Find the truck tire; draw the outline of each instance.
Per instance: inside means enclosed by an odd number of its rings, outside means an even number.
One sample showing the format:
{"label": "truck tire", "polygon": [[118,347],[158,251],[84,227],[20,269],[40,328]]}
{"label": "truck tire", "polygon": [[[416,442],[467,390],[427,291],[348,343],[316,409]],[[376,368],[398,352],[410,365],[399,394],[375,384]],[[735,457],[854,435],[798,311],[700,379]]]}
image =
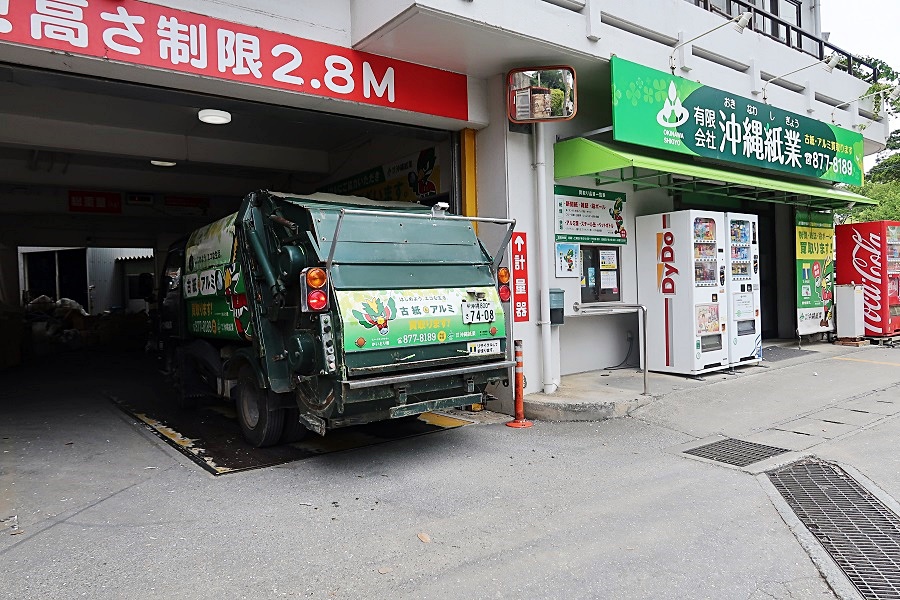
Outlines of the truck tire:
{"label": "truck tire", "polygon": [[179,409],[186,410],[196,409],[198,402],[198,396],[196,392],[198,377],[193,361],[187,354],[183,348],[177,348],[174,352],[171,369],[172,375],[172,382],[174,386],[176,403]]}
{"label": "truck tire", "polygon": [[299,421],[299,408],[292,407],[284,409],[284,429],[279,443],[294,443],[302,441],[310,434],[310,430]]}
{"label": "truck tire", "polygon": [[269,391],[259,387],[252,369],[249,365],[243,365],[239,372],[237,387],[236,408],[237,416],[244,438],[255,447],[261,447],[270,446],[278,442],[282,434],[284,423],[284,409],[269,410]]}

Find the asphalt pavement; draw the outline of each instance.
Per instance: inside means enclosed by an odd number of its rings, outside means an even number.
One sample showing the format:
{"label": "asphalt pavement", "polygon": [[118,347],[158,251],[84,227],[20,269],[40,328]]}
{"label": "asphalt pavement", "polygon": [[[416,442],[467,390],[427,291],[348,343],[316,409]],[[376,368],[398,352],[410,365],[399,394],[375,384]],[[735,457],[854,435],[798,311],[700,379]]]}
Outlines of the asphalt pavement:
{"label": "asphalt pavement", "polygon": [[[890,502],[900,496],[900,454],[897,450],[900,372],[900,351],[884,347],[848,348],[818,342],[777,360],[695,380],[651,373],[651,396],[642,396],[639,372],[585,374],[563,380],[566,402],[624,402],[623,416],[600,421],[537,421],[530,430],[505,427],[508,417],[487,411],[474,416],[476,424],[254,470],[215,477],[170,447],[108,401],[110,390],[123,396],[145,384],[122,367],[123,357],[66,356],[64,365],[7,369],[0,399],[0,595],[11,598],[254,598],[517,598],[677,598],[744,599],[853,597],[854,591],[815,549],[772,494],[760,472],[801,456],[817,456],[844,465]],[[725,436],[780,446],[790,452],[741,468],[687,455],[684,450]]]}

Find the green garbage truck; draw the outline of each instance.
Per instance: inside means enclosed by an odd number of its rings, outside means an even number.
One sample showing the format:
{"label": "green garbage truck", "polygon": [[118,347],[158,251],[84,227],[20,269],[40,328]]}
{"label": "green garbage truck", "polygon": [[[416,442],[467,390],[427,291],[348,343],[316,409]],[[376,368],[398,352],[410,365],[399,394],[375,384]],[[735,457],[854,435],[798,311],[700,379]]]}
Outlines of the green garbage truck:
{"label": "green garbage truck", "polygon": [[[509,299],[509,270],[499,264],[513,232],[514,220],[451,216],[442,203],[432,207],[328,194],[296,195],[260,190],[247,195],[237,212],[196,230],[170,248],[160,280],[158,304],[160,350],[181,402],[188,406],[210,393],[233,399],[243,436],[254,446],[265,446],[299,438],[310,430],[322,435],[331,429],[479,403],[489,384],[508,385],[511,362],[508,351],[505,306]],[[493,255],[487,251],[474,230],[478,221],[503,227],[501,246]]]}

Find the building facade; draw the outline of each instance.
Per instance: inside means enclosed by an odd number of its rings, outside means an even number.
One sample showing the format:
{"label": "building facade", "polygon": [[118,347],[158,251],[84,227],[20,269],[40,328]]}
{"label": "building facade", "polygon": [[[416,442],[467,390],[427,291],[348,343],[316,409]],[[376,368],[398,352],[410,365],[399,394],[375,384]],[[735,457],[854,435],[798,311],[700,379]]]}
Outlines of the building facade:
{"label": "building facade", "polygon": [[[793,337],[798,331],[795,231],[797,210],[829,209],[854,200],[831,187],[860,175],[862,156],[883,149],[889,126],[865,96],[877,74],[836,40],[824,41],[820,23],[821,2],[810,0],[650,0],[630,3],[601,0],[347,0],[289,3],[266,0],[54,0],[0,1],[0,165],[0,302],[20,300],[17,248],[27,246],[153,247],[160,256],[169,243],[189,230],[233,210],[244,194],[260,187],[307,194],[319,190],[431,202],[444,198],[462,214],[515,218],[522,242],[514,276],[523,281],[509,310],[515,337],[524,341],[526,392],[553,391],[563,375],[638,361],[636,314],[584,315],[577,307],[591,301],[639,302],[635,217],[689,208],[750,213],[760,217],[761,337]],[[577,75],[577,115],[572,119],[533,126],[511,125],[507,116],[507,74],[511,69],[569,64]],[[766,123],[758,111],[777,117],[816,144],[814,130],[842,131],[820,153],[830,169],[784,169],[787,137],[766,155]],[[627,126],[638,103],[659,114],[692,123],[692,153],[639,139],[644,128]],[[575,198],[601,208],[589,224],[573,225],[558,218]],[[722,106],[687,107],[687,87],[722,100]],[[217,125],[196,120],[199,109],[227,110],[232,121]],[[550,289],[563,309],[563,324],[550,325]],[[486,227],[478,232],[490,248],[500,239]],[[729,100],[757,113],[737,114]],[[710,153],[696,152],[700,139]]]}

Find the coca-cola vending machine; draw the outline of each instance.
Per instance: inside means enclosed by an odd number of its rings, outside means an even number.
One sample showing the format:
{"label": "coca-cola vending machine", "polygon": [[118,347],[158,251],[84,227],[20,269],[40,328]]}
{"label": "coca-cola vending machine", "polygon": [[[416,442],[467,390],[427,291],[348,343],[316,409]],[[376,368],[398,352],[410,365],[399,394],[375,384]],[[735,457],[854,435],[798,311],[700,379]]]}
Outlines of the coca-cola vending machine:
{"label": "coca-cola vending machine", "polygon": [[900,221],[875,221],[873,222],[845,224],[836,226],[836,281],[837,285],[856,284],[862,286],[864,299],[864,328],[866,337],[882,337],[900,335]]}

